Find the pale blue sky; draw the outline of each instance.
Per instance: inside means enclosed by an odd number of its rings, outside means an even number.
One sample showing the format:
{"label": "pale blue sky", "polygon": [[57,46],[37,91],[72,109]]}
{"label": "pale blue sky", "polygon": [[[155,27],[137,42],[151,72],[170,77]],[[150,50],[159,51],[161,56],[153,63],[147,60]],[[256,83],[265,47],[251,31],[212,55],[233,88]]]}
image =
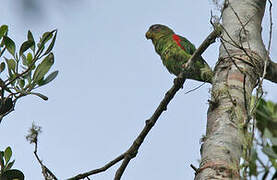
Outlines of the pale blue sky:
{"label": "pale blue sky", "polygon": [[[4,118],[0,126],[1,150],[8,146],[12,147],[16,161],[15,167],[23,171],[27,180],[35,180],[42,179],[41,169],[33,154],[33,147],[24,138],[33,121],[43,127],[43,131],[39,138],[39,154],[45,164],[60,178],[64,179],[83,172],[100,167],[126,150],[143,127],[145,120],[150,117],[167,90],[171,87],[174,76],[169,74],[162,65],[159,56],[155,53],[151,42],[145,39],[145,33],[150,25],[160,23],[170,26],[178,33],[185,36],[198,46],[212,29],[209,22],[210,16],[210,11],[213,7],[211,1],[150,0],[130,1],[106,0],[98,1],[94,0],[70,1],[37,1],[41,4],[39,12],[31,12],[30,8],[25,7],[22,12],[22,4],[15,0],[2,0],[0,8],[0,24],[8,24],[10,29],[9,34],[17,43],[22,43],[26,38],[26,34],[29,29],[34,33],[36,40],[43,32],[58,28],[58,35],[54,52],[56,59],[53,70],[57,69],[61,72],[54,82],[39,90],[48,96],[49,100],[45,102],[36,97],[27,97],[22,99],[17,103],[16,110]],[[184,93],[202,83],[187,80],[183,90],[179,92],[169,106],[167,111],[162,115],[142,145],[136,158],[132,160],[123,176],[122,180],[187,179],[193,179],[194,173],[189,164],[198,166],[200,139],[205,132],[209,93],[210,85],[206,84],[201,88],[189,94]],[[217,59],[219,43],[215,43],[202,55],[213,67]],[[268,93],[268,98],[277,100],[277,87],[273,83],[265,82],[265,89]],[[91,178],[97,180],[105,180],[112,179],[118,166]],[[277,59],[277,48],[276,26],[273,30],[272,58]],[[264,26],[265,43],[268,38],[268,27]],[[275,6],[273,12],[277,12]],[[277,18],[275,13],[273,19]]]}

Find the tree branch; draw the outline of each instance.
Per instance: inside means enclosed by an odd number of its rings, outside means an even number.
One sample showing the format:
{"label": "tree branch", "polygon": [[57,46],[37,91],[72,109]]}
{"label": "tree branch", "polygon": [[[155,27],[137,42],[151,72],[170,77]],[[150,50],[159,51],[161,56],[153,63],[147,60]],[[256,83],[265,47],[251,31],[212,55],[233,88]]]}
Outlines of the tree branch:
{"label": "tree branch", "polygon": [[76,180],[84,178],[94,174],[97,174],[105,171],[111,167],[115,164],[122,160],[123,159],[124,159],[125,154],[122,154],[116,158],[108,163],[102,167],[97,169],[92,170],[88,172],[81,174],[78,175],[68,179],[66,180]]}
{"label": "tree branch", "polygon": [[210,44],[214,43],[216,38],[221,34],[221,27],[219,26],[217,27],[215,27],[215,28],[206,38],[201,44],[198,49],[194,52],[192,56],[185,65],[182,66],[186,67],[189,67],[194,62],[196,57],[198,57],[207,49]]}
{"label": "tree branch", "polygon": [[[128,165],[132,158],[137,157],[136,156],[141,145],[148,134],[152,128],[155,124],[162,113],[162,112],[167,110],[167,106],[173,98],[177,92],[179,90],[182,88],[184,83],[186,79],[186,76],[184,72],[182,72],[174,79],[174,83],[172,87],[167,91],[164,97],[150,119],[146,120],[145,125],[143,129],[134,141],[133,143],[127,151],[108,163],[104,166],[101,168],[93,170],[90,171],[76,176],[68,179],[69,180],[76,180],[84,178],[89,176],[95,174],[102,172],[106,170],[118,162],[122,160],[124,160],[123,161],[121,165],[116,172],[114,179],[115,180],[120,180],[121,177]],[[212,32],[203,42],[200,46],[194,53],[187,63],[182,66],[187,67],[189,68],[197,58],[198,57],[207,49],[209,45],[213,43],[218,36],[220,35],[220,31],[217,29]]]}
{"label": "tree branch", "polygon": [[54,180],[58,180],[58,178],[52,173],[50,169],[49,169],[44,165],[42,161],[39,157],[37,153],[38,147],[38,136],[41,132],[41,127],[37,125],[36,126],[34,122],[29,130],[29,132],[27,136],[26,135],[26,140],[30,142],[30,144],[35,144],[34,154],[37,160],[41,166],[42,170],[42,174],[43,174],[45,180],[50,180],[48,179]]}
{"label": "tree branch", "polygon": [[52,178],[54,180],[58,180],[56,176],[51,172],[51,170],[46,167],[42,162],[42,161],[37,154],[37,148],[38,144],[37,146],[37,140],[35,143],[35,147],[34,154],[36,158],[41,166],[42,170],[42,173],[45,179],[46,180],[49,178]]}

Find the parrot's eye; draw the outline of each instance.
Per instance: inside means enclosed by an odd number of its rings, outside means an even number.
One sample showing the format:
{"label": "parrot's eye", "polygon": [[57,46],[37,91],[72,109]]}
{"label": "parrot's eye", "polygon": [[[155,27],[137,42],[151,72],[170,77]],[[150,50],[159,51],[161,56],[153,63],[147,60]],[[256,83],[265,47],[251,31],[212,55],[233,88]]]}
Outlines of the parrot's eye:
{"label": "parrot's eye", "polygon": [[154,30],[159,30],[160,26],[158,25],[154,25],[149,29]]}

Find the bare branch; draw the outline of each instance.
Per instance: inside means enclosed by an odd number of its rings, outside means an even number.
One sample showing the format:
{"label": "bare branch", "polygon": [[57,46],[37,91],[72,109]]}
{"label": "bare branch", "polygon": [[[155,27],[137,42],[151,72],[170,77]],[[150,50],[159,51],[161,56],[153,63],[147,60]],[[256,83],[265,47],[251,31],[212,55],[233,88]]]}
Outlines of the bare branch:
{"label": "bare branch", "polygon": [[217,27],[215,27],[215,28],[207,37],[201,44],[198,49],[194,52],[192,56],[185,65],[182,66],[187,67],[191,66],[192,62],[194,62],[196,57],[198,57],[207,49],[210,44],[214,43],[216,38],[221,34],[221,26]]}
{"label": "bare branch", "polygon": [[39,157],[37,153],[37,140],[35,143],[35,147],[34,154],[36,158],[41,166],[42,170],[42,173],[45,179],[46,180],[50,179],[48,178],[50,177],[55,180],[58,180],[56,176],[52,173],[50,169],[49,169],[43,164],[41,159]]}
{"label": "bare branch", "polygon": [[41,132],[41,127],[36,125],[33,123],[31,128],[29,129],[29,133],[26,137],[27,141],[28,141],[32,144],[35,144],[35,147],[34,154],[37,160],[41,166],[42,170],[42,173],[45,179],[46,180],[52,179],[53,180],[58,180],[56,176],[52,173],[50,169],[49,169],[44,165],[42,161],[39,157],[37,153],[38,145],[38,136]]}
{"label": "bare branch", "polygon": [[81,174],[78,175],[71,178],[66,179],[68,180],[76,180],[85,178],[89,178],[87,177],[94,174],[97,174],[105,171],[120,161],[124,158],[125,154],[122,154],[116,158],[108,163],[104,166],[100,168],[92,170],[88,172]]}

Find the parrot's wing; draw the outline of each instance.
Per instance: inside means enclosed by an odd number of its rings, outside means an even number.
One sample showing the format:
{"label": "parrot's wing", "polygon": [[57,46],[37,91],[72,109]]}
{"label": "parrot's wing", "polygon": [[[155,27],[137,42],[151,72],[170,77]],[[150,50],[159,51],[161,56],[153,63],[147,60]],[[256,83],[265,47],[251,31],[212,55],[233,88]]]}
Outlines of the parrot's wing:
{"label": "parrot's wing", "polygon": [[177,77],[182,70],[182,65],[187,62],[191,55],[181,48],[180,49],[180,45],[175,45],[176,42],[172,42],[175,44],[170,44],[172,45],[167,48],[163,54],[162,52],[161,58],[164,65],[165,65],[169,72],[175,74]]}
{"label": "parrot's wing", "polygon": [[178,36],[180,39],[180,41],[179,42],[182,47],[182,49],[186,51],[188,54],[192,55],[196,50],[195,46],[188,40],[184,37],[178,35]]}

